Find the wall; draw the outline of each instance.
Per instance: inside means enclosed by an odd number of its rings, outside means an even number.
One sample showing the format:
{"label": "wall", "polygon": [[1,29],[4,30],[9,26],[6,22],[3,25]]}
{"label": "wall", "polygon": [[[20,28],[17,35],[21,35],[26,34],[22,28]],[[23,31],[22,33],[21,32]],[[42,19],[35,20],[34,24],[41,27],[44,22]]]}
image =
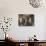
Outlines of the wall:
{"label": "wall", "polygon": [[[35,33],[36,34],[38,39],[40,40],[44,40],[45,38],[45,33],[44,35],[45,31],[45,23],[44,19],[45,21],[45,16],[44,16],[46,13],[45,14],[46,10],[45,5],[42,6],[44,7],[36,8],[32,8],[30,5],[28,0],[0,0],[0,20],[1,18],[1,17],[5,16],[8,17],[12,17],[13,19],[12,26],[9,32],[8,30],[8,34],[9,33],[18,40],[26,40],[30,38],[28,37],[32,37]],[[18,24],[18,14],[34,14],[35,18],[35,26],[27,27],[21,27],[23,26],[19,27]],[[4,35],[3,31],[0,31],[0,36],[1,34],[0,39],[4,39],[4,37],[2,37],[2,32]]]}

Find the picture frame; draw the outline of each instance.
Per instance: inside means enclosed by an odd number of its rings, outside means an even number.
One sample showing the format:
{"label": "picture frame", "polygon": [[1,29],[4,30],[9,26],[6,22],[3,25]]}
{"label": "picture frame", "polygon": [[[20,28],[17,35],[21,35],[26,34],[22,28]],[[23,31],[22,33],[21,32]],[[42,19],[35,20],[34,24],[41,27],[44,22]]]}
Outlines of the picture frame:
{"label": "picture frame", "polygon": [[34,26],[34,14],[19,14],[18,17],[18,25],[21,26]]}

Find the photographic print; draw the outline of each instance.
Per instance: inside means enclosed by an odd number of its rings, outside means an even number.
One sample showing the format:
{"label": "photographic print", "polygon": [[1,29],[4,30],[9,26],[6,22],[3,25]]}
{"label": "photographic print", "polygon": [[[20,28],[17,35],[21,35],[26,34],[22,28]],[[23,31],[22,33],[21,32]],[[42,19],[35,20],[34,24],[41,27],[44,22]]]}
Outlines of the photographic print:
{"label": "photographic print", "polygon": [[21,26],[34,26],[34,14],[19,14],[18,17],[18,25]]}

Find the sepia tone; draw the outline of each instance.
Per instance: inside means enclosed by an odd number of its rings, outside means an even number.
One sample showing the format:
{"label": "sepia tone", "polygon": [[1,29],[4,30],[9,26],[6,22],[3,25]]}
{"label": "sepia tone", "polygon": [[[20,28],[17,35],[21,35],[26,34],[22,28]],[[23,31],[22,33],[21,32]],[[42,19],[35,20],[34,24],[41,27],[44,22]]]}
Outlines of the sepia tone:
{"label": "sepia tone", "polygon": [[18,19],[18,25],[21,26],[33,26],[34,24],[34,15],[32,14],[19,14]]}

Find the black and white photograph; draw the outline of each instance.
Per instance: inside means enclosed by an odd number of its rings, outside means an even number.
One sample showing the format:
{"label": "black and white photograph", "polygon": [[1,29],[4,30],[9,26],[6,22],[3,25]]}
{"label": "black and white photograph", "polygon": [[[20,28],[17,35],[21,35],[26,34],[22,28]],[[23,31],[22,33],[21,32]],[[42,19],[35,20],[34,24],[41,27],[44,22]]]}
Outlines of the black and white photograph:
{"label": "black and white photograph", "polygon": [[18,25],[21,26],[34,26],[34,14],[19,14],[18,17]]}

